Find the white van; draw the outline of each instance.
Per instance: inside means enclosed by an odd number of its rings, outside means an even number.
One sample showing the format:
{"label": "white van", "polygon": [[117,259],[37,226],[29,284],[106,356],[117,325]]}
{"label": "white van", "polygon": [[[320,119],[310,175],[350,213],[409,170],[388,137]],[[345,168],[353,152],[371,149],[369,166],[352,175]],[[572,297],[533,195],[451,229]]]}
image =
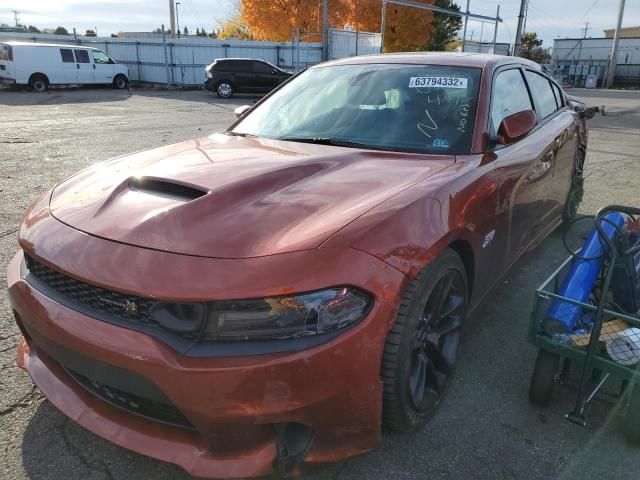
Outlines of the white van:
{"label": "white van", "polygon": [[29,86],[33,91],[40,92],[46,91],[49,85],[70,84],[112,84],[114,88],[123,89],[128,86],[129,71],[127,67],[116,62],[104,52],[96,48],[71,45],[64,45],[18,42],[0,42],[0,83],[12,83]]}

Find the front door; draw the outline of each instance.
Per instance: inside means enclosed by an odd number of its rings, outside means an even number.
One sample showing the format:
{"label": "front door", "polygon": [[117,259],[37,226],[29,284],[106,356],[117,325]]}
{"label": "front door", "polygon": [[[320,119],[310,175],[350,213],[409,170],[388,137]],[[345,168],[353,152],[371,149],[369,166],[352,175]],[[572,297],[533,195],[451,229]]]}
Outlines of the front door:
{"label": "front door", "polygon": [[94,72],[93,65],[90,59],[89,52],[83,49],[74,49],[75,58],[76,60],[77,78],[77,82],[80,84],[94,83]]}
{"label": "front door", "polygon": [[114,63],[107,54],[99,50],[91,50],[94,72],[94,77],[95,83],[109,84],[113,82],[114,74]]}
{"label": "front door", "polygon": [[264,62],[256,61],[252,63],[256,77],[256,83],[258,88],[263,92],[269,92],[277,86],[279,82],[279,76],[275,73],[275,69],[270,65]]}
{"label": "front door", "polygon": [[[509,264],[517,258],[551,220],[554,210],[547,191],[552,179],[555,157],[553,146],[554,137],[548,126],[540,126],[523,138],[510,145],[496,148],[494,152],[496,156],[495,165],[497,177],[501,179],[499,203],[506,217],[507,237],[505,244],[507,250],[505,259]],[[491,133],[495,136],[502,120],[508,116],[521,111],[534,109],[521,69],[516,67],[499,71],[495,77],[492,94],[491,117]]]}

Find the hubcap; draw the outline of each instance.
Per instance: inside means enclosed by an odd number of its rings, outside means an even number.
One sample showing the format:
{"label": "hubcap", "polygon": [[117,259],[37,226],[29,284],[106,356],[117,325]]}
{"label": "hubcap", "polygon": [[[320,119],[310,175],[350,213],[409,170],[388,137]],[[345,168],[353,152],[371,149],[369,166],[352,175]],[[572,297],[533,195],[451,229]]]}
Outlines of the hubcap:
{"label": "hubcap", "polygon": [[413,343],[409,384],[410,397],[414,407],[421,413],[427,412],[436,406],[450,378],[453,366],[456,360],[461,338],[461,332],[465,309],[465,301],[464,282],[459,273],[452,270],[439,280],[428,299],[419,319]]}
{"label": "hubcap", "polygon": [[232,89],[230,85],[226,83],[223,83],[218,86],[218,92],[221,96],[226,97],[230,96],[232,91]]}
{"label": "hubcap", "polygon": [[44,82],[40,81],[36,81],[34,84],[34,90],[36,90],[38,92],[44,91],[45,87],[45,86]]}

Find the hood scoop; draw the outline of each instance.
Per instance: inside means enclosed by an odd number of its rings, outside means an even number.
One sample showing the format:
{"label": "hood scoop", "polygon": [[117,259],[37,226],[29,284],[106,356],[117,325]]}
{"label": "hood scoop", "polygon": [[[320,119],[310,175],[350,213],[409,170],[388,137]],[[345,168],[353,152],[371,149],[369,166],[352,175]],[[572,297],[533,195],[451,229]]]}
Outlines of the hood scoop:
{"label": "hood scoop", "polygon": [[176,201],[187,202],[197,199],[207,194],[207,190],[201,189],[191,185],[154,177],[132,177],[128,179],[128,188],[133,191],[165,198]]}

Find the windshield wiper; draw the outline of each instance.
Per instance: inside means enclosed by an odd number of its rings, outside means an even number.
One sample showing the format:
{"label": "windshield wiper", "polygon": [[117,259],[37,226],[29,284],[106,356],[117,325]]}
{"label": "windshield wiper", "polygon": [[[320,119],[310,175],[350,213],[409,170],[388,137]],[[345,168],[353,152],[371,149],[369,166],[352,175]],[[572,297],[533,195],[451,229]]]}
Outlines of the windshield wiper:
{"label": "windshield wiper", "polygon": [[377,146],[359,142],[326,137],[280,137],[278,140],[325,145],[337,146],[377,150],[392,151],[398,151],[398,150],[386,147]]}

